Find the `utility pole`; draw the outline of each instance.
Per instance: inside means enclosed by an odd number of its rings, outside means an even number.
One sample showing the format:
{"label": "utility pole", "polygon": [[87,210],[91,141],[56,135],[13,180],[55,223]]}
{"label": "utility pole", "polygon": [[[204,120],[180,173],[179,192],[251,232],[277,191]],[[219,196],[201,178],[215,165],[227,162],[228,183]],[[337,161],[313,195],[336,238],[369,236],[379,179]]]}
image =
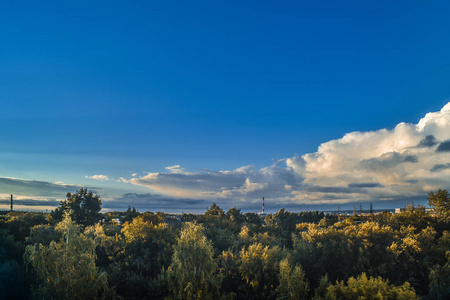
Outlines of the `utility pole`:
{"label": "utility pole", "polygon": [[353,211],[353,215],[355,218],[356,214],[356,209],[354,204]]}
{"label": "utility pole", "polygon": [[11,202],[10,207],[11,211],[13,211],[13,196],[11,193],[11,200],[10,204]]}
{"label": "utility pole", "polygon": [[360,212],[360,216],[362,213],[362,204],[360,202],[360,210],[359,208]]}

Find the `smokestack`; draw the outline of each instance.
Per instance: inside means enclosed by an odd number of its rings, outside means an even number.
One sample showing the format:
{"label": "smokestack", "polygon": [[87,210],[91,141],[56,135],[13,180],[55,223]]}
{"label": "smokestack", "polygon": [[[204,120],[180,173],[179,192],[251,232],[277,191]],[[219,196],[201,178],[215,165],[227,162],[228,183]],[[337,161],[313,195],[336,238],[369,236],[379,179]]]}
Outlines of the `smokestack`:
{"label": "smokestack", "polygon": [[264,206],[264,196],[262,199],[262,214],[264,214],[265,207]]}
{"label": "smokestack", "polygon": [[12,212],[13,210],[13,196],[11,193],[11,205],[10,206]]}

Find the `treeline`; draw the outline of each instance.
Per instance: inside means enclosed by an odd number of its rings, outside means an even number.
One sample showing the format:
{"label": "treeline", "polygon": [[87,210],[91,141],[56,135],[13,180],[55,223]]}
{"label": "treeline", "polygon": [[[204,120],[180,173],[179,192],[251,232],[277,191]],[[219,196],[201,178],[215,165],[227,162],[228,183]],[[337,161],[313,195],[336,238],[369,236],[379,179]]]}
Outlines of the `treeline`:
{"label": "treeline", "polygon": [[283,209],[264,218],[254,213],[242,213],[237,207],[225,211],[214,203],[203,215],[184,214],[176,215],[149,212],[141,213],[130,207],[126,212],[100,213],[101,199],[84,188],[74,194],[69,194],[51,214],[40,213],[4,212],[0,219],[0,294],[3,299],[413,299],[450,299],[450,198],[446,189],[430,193],[428,199],[433,211],[428,213],[424,207],[409,205],[399,214],[384,213],[349,217],[313,212],[292,213]]}

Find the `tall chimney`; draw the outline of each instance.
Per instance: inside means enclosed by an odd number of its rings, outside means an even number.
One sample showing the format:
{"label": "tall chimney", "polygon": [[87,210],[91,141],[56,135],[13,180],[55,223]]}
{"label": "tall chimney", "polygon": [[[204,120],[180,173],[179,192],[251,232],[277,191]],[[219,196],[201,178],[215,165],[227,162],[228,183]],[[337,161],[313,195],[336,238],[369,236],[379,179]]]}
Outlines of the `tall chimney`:
{"label": "tall chimney", "polygon": [[12,212],[13,210],[13,196],[11,193],[11,203],[10,206]]}
{"label": "tall chimney", "polygon": [[262,199],[262,214],[264,214],[264,209],[265,211],[264,204],[264,196]]}

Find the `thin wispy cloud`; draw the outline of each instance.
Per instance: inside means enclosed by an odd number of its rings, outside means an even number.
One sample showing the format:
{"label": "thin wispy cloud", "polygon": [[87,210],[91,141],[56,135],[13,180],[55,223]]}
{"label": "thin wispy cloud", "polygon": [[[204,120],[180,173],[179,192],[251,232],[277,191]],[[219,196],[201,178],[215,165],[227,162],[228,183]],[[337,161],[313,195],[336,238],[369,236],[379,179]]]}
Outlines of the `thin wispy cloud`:
{"label": "thin wispy cloud", "polygon": [[102,181],[107,181],[111,179],[109,177],[105,175],[99,174],[100,175],[85,176],[85,178],[97,180]]}

